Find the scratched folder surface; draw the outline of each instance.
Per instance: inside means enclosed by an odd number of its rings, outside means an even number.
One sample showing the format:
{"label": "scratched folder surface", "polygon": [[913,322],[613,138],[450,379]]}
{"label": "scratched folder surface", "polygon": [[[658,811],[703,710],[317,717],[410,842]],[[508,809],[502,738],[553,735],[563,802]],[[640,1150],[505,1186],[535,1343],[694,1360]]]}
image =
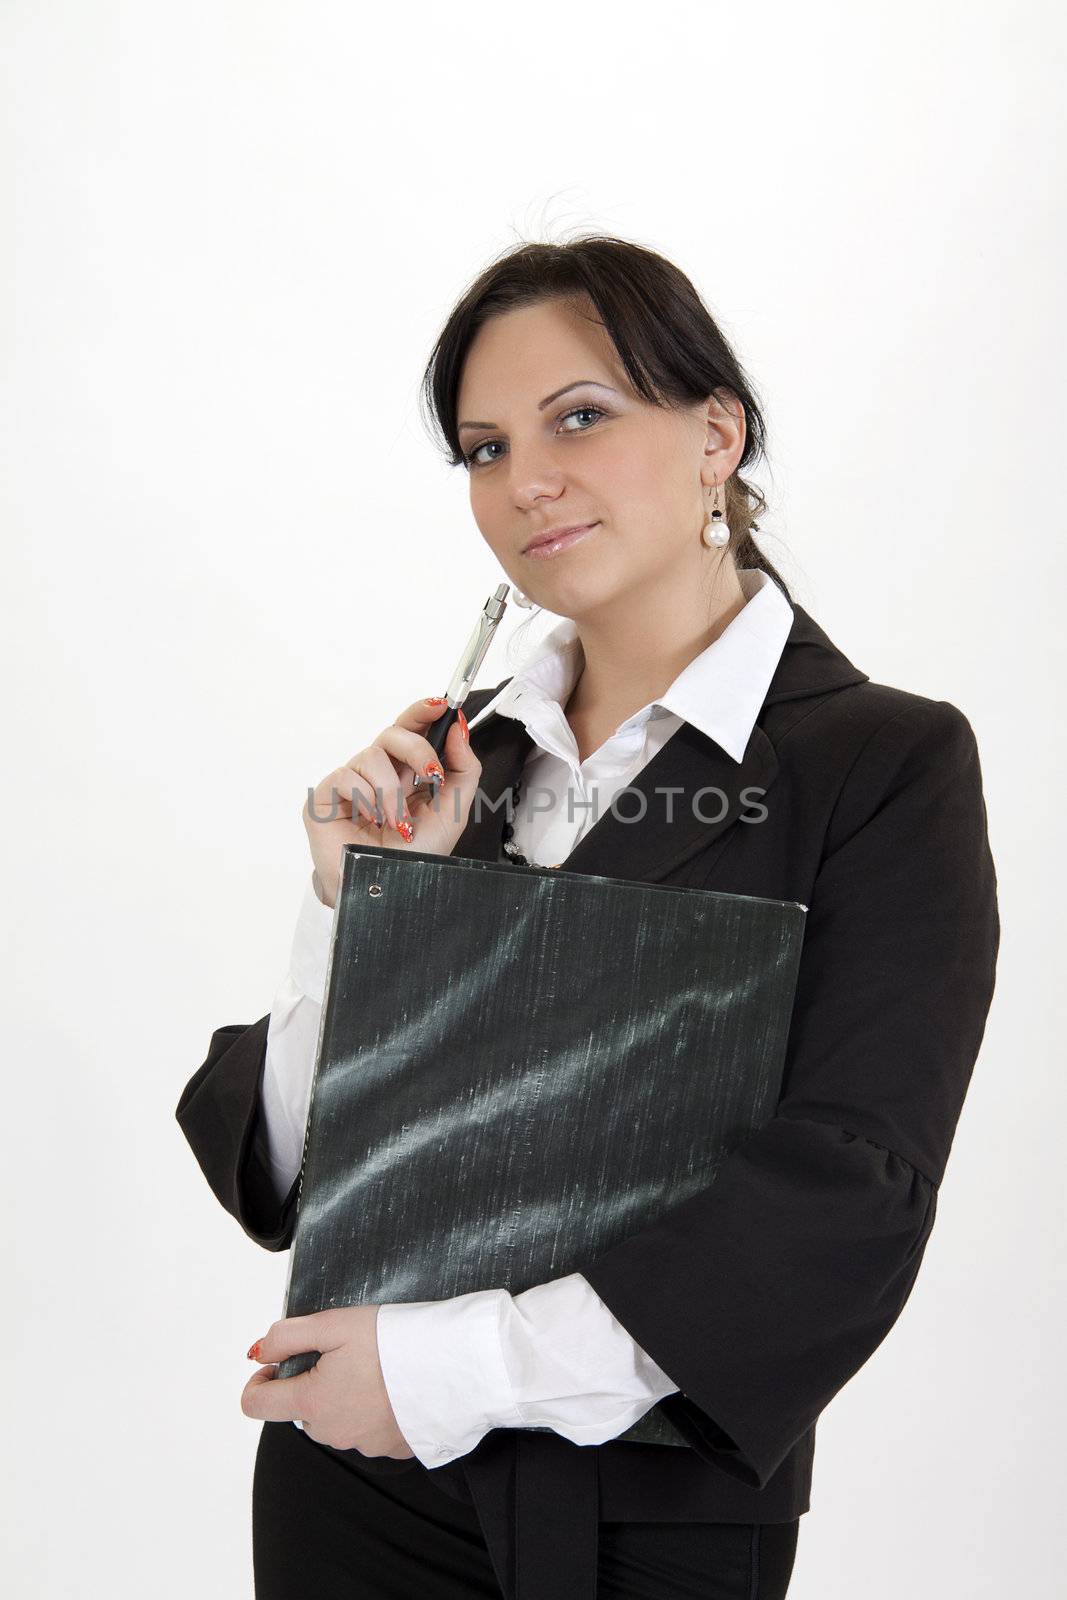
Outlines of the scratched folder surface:
{"label": "scratched folder surface", "polygon": [[[346,1305],[441,1299],[489,1287],[516,1293],[570,1272],[713,1181],[721,1157],[774,1114],[777,1102],[807,910],[798,903],[410,851],[349,847],[344,852],[286,1288],[286,1317]],[[685,1444],[656,1406],[619,1437],[641,1443]],[[291,1376],[315,1364],[319,1351],[283,1361],[278,1375]]]}

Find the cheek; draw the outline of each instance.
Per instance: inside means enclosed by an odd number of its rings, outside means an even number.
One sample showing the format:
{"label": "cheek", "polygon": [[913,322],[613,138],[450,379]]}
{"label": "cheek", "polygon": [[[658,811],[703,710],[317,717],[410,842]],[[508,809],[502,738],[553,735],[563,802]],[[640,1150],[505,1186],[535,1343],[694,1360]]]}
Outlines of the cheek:
{"label": "cheek", "polygon": [[509,544],[506,520],[491,495],[483,492],[472,481],[469,497],[472,514],[483,539],[489,548],[499,560],[504,554]]}
{"label": "cheek", "polygon": [[670,484],[672,453],[654,431],[641,430],[620,430],[609,439],[605,436],[603,452],[597,455],[597,472],[609,480],[605,487],[610,494],[613,485],[622,490],[626,504],[637,503],[646,506],[663,500],[665,495],[670,495]]}
{"label": "cheek", "polygon": [[695,508],[696,491],[690,478],[672,469],[673,456],[666,450],[658,451],[643,441],[638,448],[616,452],[606,474],[604,486],[605,503],[610,507],[622,526],[645,535],[650,526],[670,525],[684,519],[685,508]]}
{"label": "cheek", "polygon": [[610,517],[617,537],[619,553],[628,568],[635,572],[653,572],[681,555],[700,523],[699,489],[688,462],[674,466],[677,459],[665,443],[661,453],[643,448],[621,455],[604,490],[605,514]]}

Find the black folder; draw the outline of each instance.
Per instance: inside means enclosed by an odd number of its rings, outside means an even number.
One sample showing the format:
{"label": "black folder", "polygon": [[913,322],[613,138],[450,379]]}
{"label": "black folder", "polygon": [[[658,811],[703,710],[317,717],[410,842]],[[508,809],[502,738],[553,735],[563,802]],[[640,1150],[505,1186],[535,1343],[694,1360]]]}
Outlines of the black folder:
{"label": "black folder", "polygon": [[[305,1139],[283,1314],[291,1317],[340,1306],[444,1299],[488,1287],[516,1292],[573,1272],[680,1201],[712,1184],[720,1159],[772,1115],[777,1105],[807,908],[799,903],[401,849],[377,851],[345,846]],[[619,1437],[643,1443],[687,1443],[655,1406]],[[315,1350],[280,1363],[281,1378],[309,1369],[320,1356]]]}

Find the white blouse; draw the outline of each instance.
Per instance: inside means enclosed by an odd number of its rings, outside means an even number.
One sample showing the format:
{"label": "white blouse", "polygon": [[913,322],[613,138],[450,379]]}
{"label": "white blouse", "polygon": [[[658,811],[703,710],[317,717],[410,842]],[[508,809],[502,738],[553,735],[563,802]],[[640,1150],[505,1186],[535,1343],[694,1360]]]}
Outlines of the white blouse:
{"label": "white blouse", "polygon": [[[546,1426],[579,1444],[599,1444],[618,1436],[677,1386],[631,1338],[581,1274],[573,1273],[515,1295],[491,1288],[444,1300],[382,1305],[376,1321],[382,1375],[401,1431],[418,1460],[433,1468],[468,1453],[492,1427]],[[696,727],[740,763],[793,621],[793,609],[778,586],[760,569],[744,569],[739,576],[747,602],[721,635],[686,667],[661,697],[630,716],[586,761],[579,761],[577,746],[562,709],[582,669],[581,643],[574,623],[564,618],[545,638],[531,659],[469,723],[472,730],[494,710],[522,721],[535,744],[524,765],[522,790],[514,816],[513,841],[531,863],[557,866],[684,721]],[[277,993],[269,1021],[262,1104],[273,1182],[281,1200],[300,1171],[334,912],[319,900],[309,878],[298,917],[288,972]]]}

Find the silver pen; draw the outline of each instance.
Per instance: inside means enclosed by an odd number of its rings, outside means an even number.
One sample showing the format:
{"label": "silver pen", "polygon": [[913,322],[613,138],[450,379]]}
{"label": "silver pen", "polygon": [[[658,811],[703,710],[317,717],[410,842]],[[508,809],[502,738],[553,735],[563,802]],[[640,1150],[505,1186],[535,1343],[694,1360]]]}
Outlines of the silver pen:
{"label": "silver pen", "polygon": [[[444,747],[449,730],[457,718],[458,711],[473,686],[474,680],[506,610],[509,585],[503,582],[487,600],[473,632],[460,655],[459,662],[446,690],[447,709],[437,718],[427,731],[426,737],[444,767]],[[417,772],[414,776],[414,787],[424,781],[430,781]]]}

